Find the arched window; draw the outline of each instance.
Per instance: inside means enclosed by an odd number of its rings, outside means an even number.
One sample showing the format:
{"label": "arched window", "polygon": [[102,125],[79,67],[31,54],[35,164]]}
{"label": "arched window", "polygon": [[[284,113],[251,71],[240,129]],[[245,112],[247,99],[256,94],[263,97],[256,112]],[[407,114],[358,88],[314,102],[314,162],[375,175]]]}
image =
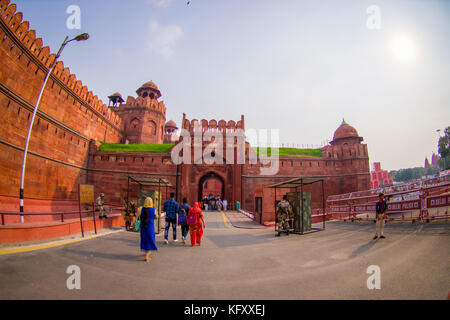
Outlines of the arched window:
{"label": "arched window", "polygon": [[140,120],[137,118],[133,118],[135,119],[131,120],[130,124],[130,128],[133,129],[137,129],[139,128]]}
{"label": "arched window", "polygon": [[152,120],[149,120],[148,127],[149,125],[149,133],[153,135],[156,135],[156,131],[157,127],[156,123]]}

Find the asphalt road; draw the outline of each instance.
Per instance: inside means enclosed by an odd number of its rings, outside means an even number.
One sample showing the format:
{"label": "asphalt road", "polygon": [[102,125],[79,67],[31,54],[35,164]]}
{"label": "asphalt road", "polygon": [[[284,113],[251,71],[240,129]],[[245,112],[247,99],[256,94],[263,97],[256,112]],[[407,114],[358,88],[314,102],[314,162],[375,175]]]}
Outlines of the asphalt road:
{"label": "asphalt road", "polygon": [[[327,222],[326,230],[305,235],[274,236],[273,228],[257,229],[233,228],[219,212],[205,214],[207,224],[202,245],[194,247],[177,243],[164,244],[162,234],[156,237],[158,248],[151,262],[146,263],[139,247],[139,234],[125,231],[62,246],[29,252],[0,255],[0,299],[224,299],[228,300],[253,299],[445,299],[450,290],[450,224],[443,222],[426,224],[390,223],[385,226],[386,239],[372,240],[376,224],[367,222]],[[68,290],[66,283],[70,275],[65,272],[70,264],[80,267],[81,289]],[[366,281],[371,275],[366,272],[370,265],[379,265],[381,289],[368,290]],[[172,240],[172,230],[168,237]]]}

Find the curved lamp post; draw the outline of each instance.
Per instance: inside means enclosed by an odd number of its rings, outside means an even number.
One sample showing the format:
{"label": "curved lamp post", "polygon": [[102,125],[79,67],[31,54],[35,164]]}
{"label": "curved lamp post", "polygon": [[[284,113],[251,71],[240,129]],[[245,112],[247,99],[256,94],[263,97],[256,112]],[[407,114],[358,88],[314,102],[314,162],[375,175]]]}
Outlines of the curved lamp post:
{"label": "curved lamp post", "polygon": [[[24,181],[26,164],[26,160],[28,149],[30,137],[33,126],[34,121],[38,108],[40,102],[47,82],[56,64],[57,60],[60,56],[64,48],[69,42],[74,41],[83,41],[89,39],[89,33],[83,33],[78,35],[69,41],[67,35],[61,46],[58,52],[47,73],[39,94],[38,98],[35,105],[31,121],[29,127],[24,150],[23,157],[21,174],[20,193],[20,212],[23,212]],[[20,222],[23,223],[24,219],[23,215],[20,215]]]}

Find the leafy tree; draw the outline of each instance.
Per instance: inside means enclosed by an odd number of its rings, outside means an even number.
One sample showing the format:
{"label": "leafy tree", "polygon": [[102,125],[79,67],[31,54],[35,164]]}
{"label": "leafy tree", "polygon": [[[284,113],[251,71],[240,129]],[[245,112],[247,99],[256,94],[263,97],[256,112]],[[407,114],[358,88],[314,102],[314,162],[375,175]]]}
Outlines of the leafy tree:
{"label": "leafy tree", "polygon": [[443,169],[449,169],[450,167],[450,126],[445,129],[444,136],[443,136],[439,138],[438,147],[438,152],[440,156],[439,163],[440,168]]}
{"label": "leafy tree", "polygon": [[389,177],[393,177],[394,181],[397,182],[406,182],[411,181],[415,179],[419,179],[423,177],[424,176],[435,175],[439,173],[439,169],[437,168],[432,167],[426,168],[420,167],[417,167],[413,168],[407,168],[389,172]]}

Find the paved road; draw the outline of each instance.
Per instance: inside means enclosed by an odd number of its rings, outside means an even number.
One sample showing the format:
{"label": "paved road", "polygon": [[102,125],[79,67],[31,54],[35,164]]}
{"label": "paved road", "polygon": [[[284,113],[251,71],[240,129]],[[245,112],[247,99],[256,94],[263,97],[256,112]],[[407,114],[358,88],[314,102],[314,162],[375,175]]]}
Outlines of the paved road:
{"label": "paved road", "polygon": [[[327,222],[326,230],[306,235],[292,235],[275,238],[273,228],[255,229],[233,228],[220,212],[207,212],[206,217],[206,228],[202,246],[190,247],[177,242],[164,245],[162,235],[157,236],[158,252],[154,253],[152,262],[145,263],[139,248],[139,234],[124,231],[85,241],[37,251],[0,256],[0,299],[225,299],[229,300],[250,299],[445,299],[450,289],[450,225],[446,223],[415,224],[405,223],[390,223],[384,228],[387,238],[375,241],[371,240],[375,229],[375,224],[366,222]],[[69,265],[78,265],[81,271],[81,290],[68,290],[66,286],[67,275],[66,270]],[[366,283],[369,276],[366,272],[369,265],[379,265],[381,272],[381,290],[368,290]]]}

